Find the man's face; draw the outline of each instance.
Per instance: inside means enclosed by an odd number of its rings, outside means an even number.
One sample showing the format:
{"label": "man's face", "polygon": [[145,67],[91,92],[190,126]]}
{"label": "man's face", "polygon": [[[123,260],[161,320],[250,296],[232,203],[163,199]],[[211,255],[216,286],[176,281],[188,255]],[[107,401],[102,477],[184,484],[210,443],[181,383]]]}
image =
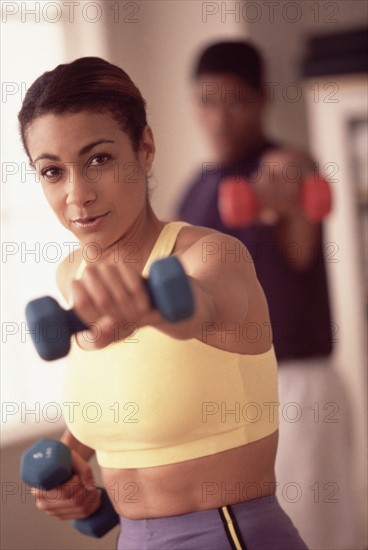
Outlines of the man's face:
{"label": "man's face", "polygon": [[207,136],[217,161],[226,162],[236,161],[243,157],[257,145],[261,130],[261,117],[265,102],[265,94],[252,87],[239,77],[229,74],[203,74],[195,82],[195,100],[200,124]]}

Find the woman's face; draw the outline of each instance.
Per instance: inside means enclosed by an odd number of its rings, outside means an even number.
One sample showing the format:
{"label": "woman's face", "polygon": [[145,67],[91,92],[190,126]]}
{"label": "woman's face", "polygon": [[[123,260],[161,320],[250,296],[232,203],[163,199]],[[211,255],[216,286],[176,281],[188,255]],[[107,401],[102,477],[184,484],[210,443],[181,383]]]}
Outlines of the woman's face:
{"label": "woman's face", "polygon": [[30,156],[39,176],[45,195],[51,207],[62,224],[73,233],[82,244],[93,242],[104,250],[134,230],[135,225],[147,214],[147,199],[146,176],[150,169],[154,158],[154,144],[150,127],[145,128],[140,149],[135,154],[129,137],[109,113],[94,113],[86,111],[72,114],[68,113],[59,115],[47,114],[36,119],[28,126],[27,143]]}

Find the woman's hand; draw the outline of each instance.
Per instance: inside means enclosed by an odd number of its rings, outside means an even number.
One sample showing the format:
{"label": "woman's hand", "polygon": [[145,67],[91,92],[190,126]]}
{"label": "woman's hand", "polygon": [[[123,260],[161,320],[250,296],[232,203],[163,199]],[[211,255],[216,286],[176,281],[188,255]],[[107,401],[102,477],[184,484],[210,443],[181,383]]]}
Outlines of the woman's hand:
{"label": "woman's hand", "polygon": [[91,325],[89,330],[84,332],[77,336],[79,345],[84,349],[101,349],[115,341],[127,338],[139,328],[148,324],[158,324],[162,319],[160,313],[152,308],[151,302],[141,276],[134,268],[121,262],[114,262],[108,259],[89,266],[85,270],[81,279],[72,281],[71,289],[73,301],[73,308],[77,314],[87,325]]}
{"label": "woman's hand", "polygon": [[81,519],[88,517],[99,508],[101,501],[101,496],[100,491],[96,486],[93,476],[92,470],[88,463],[76,452],[72,450],[72,467],[74,474],[68,481],[52,490],[48,491],[37,489],[31,489],[36,498],[36,505],[38,509],[43,511],[48,515],[56,517],[62,520]]}

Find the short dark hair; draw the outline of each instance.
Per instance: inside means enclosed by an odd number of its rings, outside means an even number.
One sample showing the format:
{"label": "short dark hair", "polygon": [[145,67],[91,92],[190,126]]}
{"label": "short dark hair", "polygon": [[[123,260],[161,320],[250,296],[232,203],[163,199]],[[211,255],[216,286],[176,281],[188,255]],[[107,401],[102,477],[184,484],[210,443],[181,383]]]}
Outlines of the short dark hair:
{"label": "short dark hair", "polygon": [[22,142],[28,156],[30,156],[27,146],[26,134],[28,126],[37,118],[46,114],[53,114],[74,113],[83,111],[102,112],[109,112],[129,136],[134,152],[138,151],[144,128],[147,124],[146,113],[146,103],[138,88],[122,69],[98,57],[84,57],[67,64],[61,64],[51,71],[47,71],[34,81],[26,94],[18,117]]}
{"label": "short dark hair", "polygon": [[224,73],[228,73],[239,77],[259,91],[263,86],[263,61],[260,53],[253,45],[248,42],[242,41],[227,41],[215,43],[203,50],[194,68],[192,76],[196,80],[200,75],[212,73],[215,74]]}

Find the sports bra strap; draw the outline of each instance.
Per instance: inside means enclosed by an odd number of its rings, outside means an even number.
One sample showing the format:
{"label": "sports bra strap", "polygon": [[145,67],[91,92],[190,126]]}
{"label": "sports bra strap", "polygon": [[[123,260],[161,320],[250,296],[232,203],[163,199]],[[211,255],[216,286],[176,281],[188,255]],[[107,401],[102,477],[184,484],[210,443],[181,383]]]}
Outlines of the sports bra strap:
{"label": "sports bra strap", "polygon": [[177,237],[182,227],[190,225],[189,223],[185,222],[177,221],[167,223],[164,227],[163,227],[144,267],[142,273],[143,278],[148,276],[151,264],[156,260],[169,256],[174,248]]}

